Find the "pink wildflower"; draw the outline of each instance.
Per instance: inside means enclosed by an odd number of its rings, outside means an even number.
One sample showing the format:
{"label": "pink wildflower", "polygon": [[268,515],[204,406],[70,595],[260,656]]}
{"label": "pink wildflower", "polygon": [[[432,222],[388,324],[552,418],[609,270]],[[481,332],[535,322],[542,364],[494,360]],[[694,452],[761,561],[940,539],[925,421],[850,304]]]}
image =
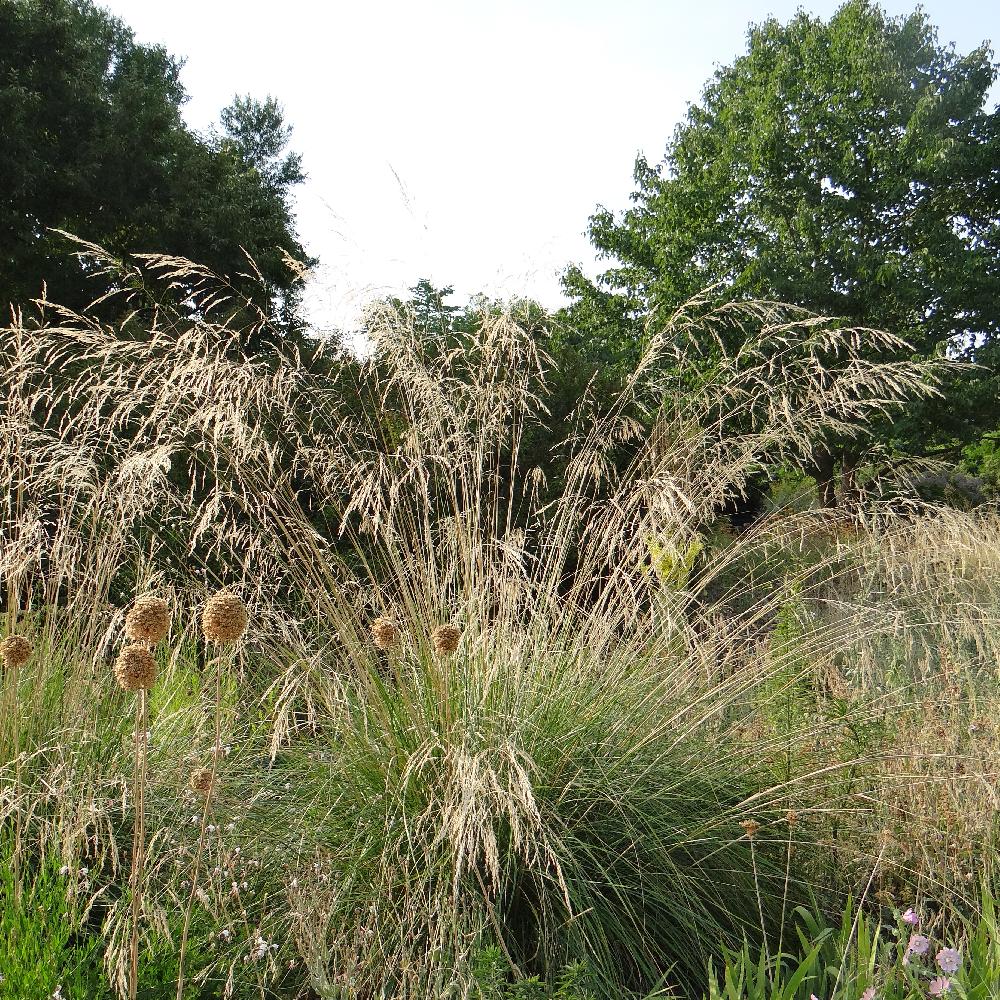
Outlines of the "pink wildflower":
{"label": "pink wildflower", "polygon": [[929,993],[932,997],[939,997],[950,990],[951,984],[950,980],[945,977],[938,977],[930,982],[928,987]]}
{"label": "pink wildflower", "polygon": [[912,908],[908,908],[902,915],[901,918],[902,922],[913,927],[919,926],[920,920],[919,916]]}
{"label": "pink wildflower", "polygon": [[930,944],[928,938],[919,934],[912,934],[907,945],[907,953],[910,953],[923,956],[928,953]]}
{"label": "pink wildflower", "polygon": [[956,950],[951,948],[943,948],[937,953],[936,960],[938,965],[943,972],[948,973],[953,973],[957,972],[961,965],[962,961],[960,953]]}
{"label": "pink wildflower", "polygon": [[873,986],[869,986],[861,995],[860,1000],[874,1000],[876,993],[876,988]]}

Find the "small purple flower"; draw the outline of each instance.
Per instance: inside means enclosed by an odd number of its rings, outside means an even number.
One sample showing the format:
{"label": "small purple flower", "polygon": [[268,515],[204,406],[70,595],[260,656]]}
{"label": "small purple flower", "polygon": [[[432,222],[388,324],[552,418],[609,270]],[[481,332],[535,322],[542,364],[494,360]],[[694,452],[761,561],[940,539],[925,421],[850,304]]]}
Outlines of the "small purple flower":
{"label": "small purple flower", "polygon": [[928,987],[930,996],[935,997],[939,997],[948,992],[951,987],[951,983],[949,979],[945,977],[938,977],[931,981]]}
{"label": "small purple flower", "polygon": [[924,955],[928,953],[930,944],[929,939],[923,935],[917,934],[911,934],[907,947],[907,954]]}
{"label": "small purple flower", "polygon": [[936,960],[942,972],[951,974],[957,972],[963,962],[960,954],[957,950],[950,948],[943,948],[937,953]]}
{"label": "small purple flower", "polygon": [[912,908],[908,908],[902,915],[901,918],[902,922],[913,927],[919,926],[920,920],[919,916]]}

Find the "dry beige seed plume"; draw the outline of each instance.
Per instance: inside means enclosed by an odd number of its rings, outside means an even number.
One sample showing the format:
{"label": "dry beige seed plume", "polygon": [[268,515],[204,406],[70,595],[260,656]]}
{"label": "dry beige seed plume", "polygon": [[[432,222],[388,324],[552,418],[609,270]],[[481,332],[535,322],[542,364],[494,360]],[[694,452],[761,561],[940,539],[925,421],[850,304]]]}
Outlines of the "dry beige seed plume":
{"label": "dry beige seed plume", "polygon": [[152,596],[145,596],[137,599],[126,617],[125,626],[126,634],[129,639],[154,644],[160,641],[166,636],[170,621],[169,606],[165,600]]}
{"label": "dry beige seed plume", "polygon": [[198,793],[207,795],[212,788],[213,782],[213,771],[209,768],[199,768],[192,772],[189,783],[191,788]]}
{"label": "dry beige seed plume", "polygon": [[26,637],[16,634],[6,637],[0,644],[0,656],[7,668],[16,668],[24,664],[30,657],[33,650],[33,645]]}
{"label": "dry beige seed plume", "polygon": [[752,840],[760,829],[760,824],[751,818],[747,820],[741,821],[740,826],[743,828],[748,839]]}
{"label": "dry beige seed plume", "polygon": [[246,608],[242,600],[236,595],[230,592],[220,592],[209,598],[203,610],[201,622],[204,635],[207,640],[222,644],[233,643],[241,637],[245,630],[248,618]]}
{"label": "dry beige seed plume", "polygon": [[455,625],[447,624],[436,627],[431,636],[434,649],[438,654],[445,655],[454,653],[457,649],[461,635],[460,631]]}
{"label": "dry beige seed plume", "polygon": [[155,680],[157,670],[155,658],[145,645],[138,643],[132,643],[121,650],[114,668],[115,675],[121,687],[127,691],[150,690]]}
{"label": "dry beige seed plume", "polygon": [[371,624],[372,642],[378,650],[387,650],[394,646],[398,638],[398,631],[393,621],[384,617],[378,617]]}

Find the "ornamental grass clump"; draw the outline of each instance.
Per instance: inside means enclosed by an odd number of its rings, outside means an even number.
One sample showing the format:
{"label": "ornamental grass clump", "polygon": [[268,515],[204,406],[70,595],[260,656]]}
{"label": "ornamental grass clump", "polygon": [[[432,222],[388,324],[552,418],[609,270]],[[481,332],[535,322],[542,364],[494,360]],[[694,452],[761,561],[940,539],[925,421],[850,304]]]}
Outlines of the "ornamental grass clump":
{"label": "ornamental grass clump", "polygon": [[[813,839],[836,817],[837,864],[871,860],[868,842],[849,838],[867,808],[851,783],[868,762],[863,753],[823,751],[853,719],[818,705],[812,669],[852,642],[875,683],[853,670],[854,687],[879,689],[889,657],[870,636],[899,640],[900,623],[928,621],[901,596],[944,591],[912,571],[918,554],[892,512],[868,526],[862,501],[844,553],[803,563],[801,542],[828,522],[818,511],[763,518],[746,532],[715,536],[721,513],[765,469],[808,467],[819,441],[863,436],[863,424],[935,392],[927,366],[870,359],[911,356],[899,337],[845,326],[778,303],[692,301],[650,322],[639,363],[605,399],[585,389],[567,412],[546,346],[560,343],[530,308],[488,306],[442,350],[428,350],[425,328],[396,309],[375,309],[366,321],[371,357],[279,350],[265,362],[240,355],[239,331],[212,275],[169,257],[116,263],[88,247],[136,316],[157,316],[145,337],[60,311],[46,327],[15,320],[16,363],[0,367],[5,392],[0,453],[24,480],[28,499],[61,487],[55,532],[40,532],[34,503],[20,503],[15,556],[28,567],[57,538],[46,594],[73,602],[64,621],[92,622],[93,647],[104,639],[103,603],[126,571],[177,581],[188,595],[204,592],[195,565],[254,589],[258,648],[238,691],[253,724],[237,727],[251,743],[271,721],[270,762],[245,782],[259,838],[322,860],[323,874],[295,905],[296,995],[399,997],[476,996],[476,959],[484,946],[504,954],[513,983],[585,961],[600,999],[643,996],[660,984],[701,997],[709,961],[723,946],[780,941],[776,928],[806,893]],[[198,875],[219,775],[221,676],[249,624],[242,600],[227,590],[208,599],[199,619],[215,673],[215,750],[203,794],[202,824],[184,918],[177,995],[183,997],[192,904],[215,883]],[[976,571],[977,592],[956,587],[940,620],[979,621],[976,647],[993,654],[999,639],[980,595],[1000,575]],[[401,633],[420,638],[391,684],[384,684],[386,632],[364,636],[365,608],[392,608]],[[766,649],[777,611],[794,598],[820,622],[783,651]],[[969,516],[949,548],[967,570],[1000,535],[992,521]],[[87,695],[73,695],[59,732],[82,731],[94,713]],[[789,695],[813,697],[813,714],[787,712]],[[939,532],[947,516],[922,509],[912,517]],[[81,597],[80,581],[106,581],[97,599]],[[227,767],[226,786],[240,782],[239,753]],[[162,276],[165,294],[146,301],[144,289]],[[71,368],[73,381],[53,386],[50,372]],[[792,858],[789,808],[799,815]],[[95,510],[111,539],[94,538]],[[928,572],[953,564],[926,556]]]}

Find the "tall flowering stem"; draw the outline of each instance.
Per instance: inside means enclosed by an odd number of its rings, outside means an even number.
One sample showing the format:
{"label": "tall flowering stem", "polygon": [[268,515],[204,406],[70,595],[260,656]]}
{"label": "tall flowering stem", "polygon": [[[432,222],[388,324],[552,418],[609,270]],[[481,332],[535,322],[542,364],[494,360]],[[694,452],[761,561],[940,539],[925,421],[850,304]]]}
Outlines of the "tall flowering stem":
{"label": "tall flowering stem", "polygon": [[147,693],[155,682],[157,669],[155,659],[150,649],[142,642],[133,642],[122,649],[115,664],[114,673],[123,690],[137,693],[133,745],[133,796],[135,815],[133,830],[132,864],[130,881],[131,901],[131,923],[129,981],[129,1000],[136,1000],[138,977],[139,926],[141,918],[145,852],[144,793],[146,763]]}
{"label": "tall flowering stem", "polygon": [[134,781],[134,801],[135,819],[133,831],[133,860],[130,883],[131,901],[131,925],[129,992],[130,1000],[135,1000],[137,994],[138,972],[139,926],[141,915],[145,860],[145,822],[144,791],[146,772],[147,750],[147,692],[143,688],[139,693],[136,705],[133,769]]}
{"label": "tall flowering stem", "polygon": [[[12,633],[0,642],[0,660],[5,672],[10,674],[11,708],[4,714],[12,721],[11,730],[11,741],[15,764],[14,791],[15,802],[19,797],[21,786],[20,719],[21,713],[18,709],[18,696],[20,680],[20,668],[29,661],[33,650],[33,644],[26,637]],[[22,812],[18,809],[12,864],[15,899],[19,901],[21,897],[21,880],[19,876],[21,847]]]}
{"label": "tall flowering stem", "polygon": [[783,951],[783,944],[785,917],[786,916],[791,872],[791,860],[793,852],[793,841],[794,829],[798,822],[798,815],[793,809],[789,809],[785,817],[788,830],[785,871],[779,931],[778,954],[778,960],[780,964]]}
{"label": "tall flowering stem", "polygon": [[[221,738],[221,693],[223,664],[226,657],[221,653],[210,663],[215,667],[214,746],[209,776],[200,775],[197,784],[205,788],[198,844],[191,881],[191,888],[185,912],[178,966],[177,1000],[183,1000],[184,968],[194,903],[206,842],[208,821],[217,784],[218,764],[222,753]],[[248,618],[245,606],[237,595],[227,592],[219,592],[207,601],[201,617],[202,630],[206,641],[219,646],[230,646],[239,640],[245,631]]]}
{"label": "tall flowering stem", "polygon": [[752,818],[741,822],[742,827],[749,842],[754,883],[766,960],[770,978],[773,986],[773,970],[767,942],[767,931],[763,911],[754,843],[754,839],[760,828],[759,823]]}

